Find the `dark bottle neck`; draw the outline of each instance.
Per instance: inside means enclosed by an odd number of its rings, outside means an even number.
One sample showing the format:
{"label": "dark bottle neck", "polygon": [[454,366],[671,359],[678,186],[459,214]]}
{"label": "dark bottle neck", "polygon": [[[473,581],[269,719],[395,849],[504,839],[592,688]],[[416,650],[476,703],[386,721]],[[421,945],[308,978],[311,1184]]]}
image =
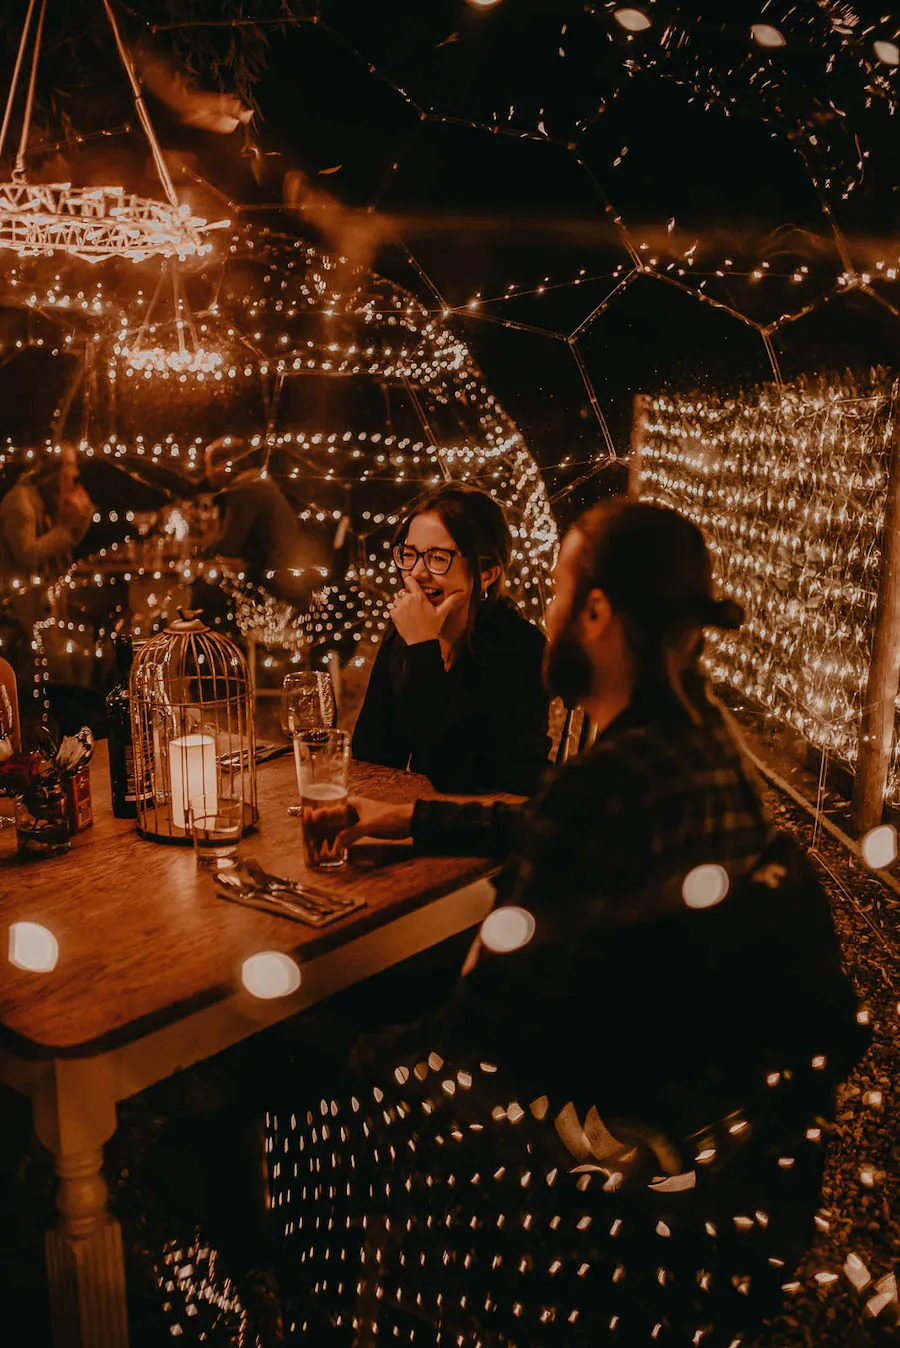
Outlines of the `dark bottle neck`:
{"label": "dark bottle neck", "polygon": [[133,645],[131,637],[118,637],[115,641],[115,667],[116,683],[128,681],[133,662]]}

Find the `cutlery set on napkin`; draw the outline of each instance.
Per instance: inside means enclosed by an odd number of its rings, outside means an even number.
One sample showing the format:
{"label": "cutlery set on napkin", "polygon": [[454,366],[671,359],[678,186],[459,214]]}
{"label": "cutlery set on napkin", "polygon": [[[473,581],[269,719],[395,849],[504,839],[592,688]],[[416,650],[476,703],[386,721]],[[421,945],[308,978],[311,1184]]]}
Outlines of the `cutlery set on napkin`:
{"label": "cutlery set on napkin", "polygon": [[365,906],[365,899],[331,893],[305,884],[268,873],[255,860],[241,858],[234,870],[218,871],[214,877],[220,896],[232,902],[317,927],[339,920],[349,913]]}

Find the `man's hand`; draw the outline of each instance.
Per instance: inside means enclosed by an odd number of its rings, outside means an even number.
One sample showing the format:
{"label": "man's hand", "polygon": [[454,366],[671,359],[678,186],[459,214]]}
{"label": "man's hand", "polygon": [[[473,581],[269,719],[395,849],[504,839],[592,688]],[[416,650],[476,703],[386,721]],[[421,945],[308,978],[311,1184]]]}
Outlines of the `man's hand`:
{"label": "man's hand", "polygon": [[398,634],[408,646],[437,639],[449,617],[462,606],[466,597],[462,591],[451,591],[439,606],[432,605],[413,576],[407,573],[404,577],[406,590],[396,596],[391,607],[391,617]]}
{"label": "man's hand", "polygon": [[411,837],[411,823],[414,806],[410,804],[390,804],[362,797],[353,797],[348,802],[348,826],[340,836],[340,842],[345,845],[362,838],[385,839],[407,839]]}

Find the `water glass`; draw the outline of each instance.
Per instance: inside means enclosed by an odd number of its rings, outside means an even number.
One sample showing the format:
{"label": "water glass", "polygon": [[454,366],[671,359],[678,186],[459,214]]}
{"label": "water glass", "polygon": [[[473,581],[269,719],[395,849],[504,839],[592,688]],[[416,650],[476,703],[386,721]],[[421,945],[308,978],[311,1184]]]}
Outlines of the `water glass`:
{"label": "water glass", "polygon": [[290,739],[300,731],[334,727],[336,718],[334,693],[329,674],[325,671],[299,671],[290,673],[285,677],[282,693],[281,716],[282,731]]}
{"label": "water glass", "polygon": [[[286,737],[292,739],[299,733],[311,730],[333,728],[336,720],[335,700],[330,675],[324,671],[296,671],[288,674],[284,679],[281,707],[281,726]],[[300,815],[300,807],[293,806],[288,809],[289,814]]]}
{"label": "water glass", "polygon": [[189,821],[198,865],[201,869],[214,871],[232,868],[236,863],[237,848],[242,836],[244,821],[243,800],[215,795],[202,795],[191,799],[189,806]]}
{"label": "water glass", "polygon": [[331,869],[346,865],[348,848],[338,841],[338,836],[348,825],[348,786],[350,751],[349,732],[332,729],[302,731],[293,740],[299,792],[301,800],[300,811],[306,864],[312,869]]}

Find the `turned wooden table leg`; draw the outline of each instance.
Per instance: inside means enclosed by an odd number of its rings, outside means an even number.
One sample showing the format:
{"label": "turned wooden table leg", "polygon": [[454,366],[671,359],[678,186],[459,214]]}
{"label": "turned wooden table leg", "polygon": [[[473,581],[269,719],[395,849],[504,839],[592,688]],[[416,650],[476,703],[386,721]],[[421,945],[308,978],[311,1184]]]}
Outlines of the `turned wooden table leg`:
{"label": "turned wooden table leg", "polygon": [[58,1182],[57,1202],[58,1226],[45,1236],[54,1348],[128,1348],[124,1255],[120,1226],[107,1210],[108,1189],[102,1174],[103,1144],[116,1129],[116,1111],[108,1064],[102,1059],[48,1063],[33,1097],[36,1133],[53,1154]]}

